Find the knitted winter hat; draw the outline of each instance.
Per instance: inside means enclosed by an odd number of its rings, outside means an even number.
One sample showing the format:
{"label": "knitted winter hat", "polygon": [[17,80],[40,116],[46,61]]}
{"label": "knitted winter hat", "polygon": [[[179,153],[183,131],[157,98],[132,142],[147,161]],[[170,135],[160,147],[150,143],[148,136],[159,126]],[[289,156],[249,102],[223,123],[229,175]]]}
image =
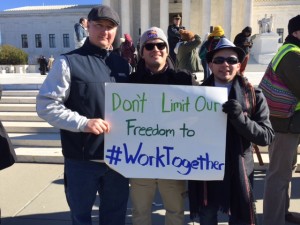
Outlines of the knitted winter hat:
{"label": "knitted winter hat", "polygon": [[179,29],[179,32],[181,36],[181,40],[184,41],[191,41],[194,37],[195,36],[193,32],[186,30],[181,29],[180,31]]}
{"label": "knitted winter hat", "polygon": [[209,37],[213,37],[218,36],[219,37],[224,36],[224,31],[222,27],[218,25],[219,26],[215,26],[212,32],[209,36]]}
{"label": "knitted winter hat", "polygon": [[299,31],[300,29],[300,15],[298,15],[294,17],[289,20],[288,27],[288,33],[291,34],[296,31]]}
{"label": "knitted winter hat", "polygon": [[167,46],[167,50],[169,53],[169,46],[167,38],[162,29],[161,29],[157,27],[152,27],[150,28],[144,32],[140,38],[140,55],[142,55],[143,49],[144,46],[147,41],[154,39],[161,39]]}

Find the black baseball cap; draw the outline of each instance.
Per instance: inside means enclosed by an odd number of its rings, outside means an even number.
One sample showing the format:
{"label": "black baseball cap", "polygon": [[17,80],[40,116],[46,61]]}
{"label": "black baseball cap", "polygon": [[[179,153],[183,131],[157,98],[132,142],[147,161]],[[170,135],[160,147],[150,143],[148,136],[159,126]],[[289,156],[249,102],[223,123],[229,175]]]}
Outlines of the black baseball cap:
{"label": "black baseball cap", "polygon": [[104,5],[102,5],[92,8],[88,15],[88,20],[90,21],[105,20],[109,20],[115,24],[116,26],[120,25],[120,19],[118,13],[108,6]]}

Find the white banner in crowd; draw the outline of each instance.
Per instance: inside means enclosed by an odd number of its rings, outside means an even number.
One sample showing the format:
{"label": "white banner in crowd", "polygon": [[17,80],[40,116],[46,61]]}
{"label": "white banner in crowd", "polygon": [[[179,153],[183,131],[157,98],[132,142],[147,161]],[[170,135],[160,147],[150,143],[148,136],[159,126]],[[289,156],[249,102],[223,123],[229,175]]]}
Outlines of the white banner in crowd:
{"label": "white banner in crowd", "polygon": [[128,178],[151,178],[195,180],[222,180],[224,175],[226,138],[227,115],[222,112],[222,104],[227,101],[227,88],[193,86],[173,85],[128,84],[114,83],[105,83],[105,119],[111,124],[111,132],[105,135],[105,147],[104,160],[113,169]]}

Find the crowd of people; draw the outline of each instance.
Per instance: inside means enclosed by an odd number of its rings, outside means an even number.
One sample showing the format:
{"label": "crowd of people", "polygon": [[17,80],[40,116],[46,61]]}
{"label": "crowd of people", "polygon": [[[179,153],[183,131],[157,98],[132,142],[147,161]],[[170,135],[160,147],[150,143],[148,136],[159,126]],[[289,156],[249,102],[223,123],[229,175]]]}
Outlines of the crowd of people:
{"label": "crowd of people", "polygon": [[[238,34],[232,43],[226,36],[222,26],[215,26],[202,43],[200,36],[182,26],[180,14],[173,16],[173,24],[169,26],[167,35],[158,27],[151,27],[142,33],[136,49],[130,34],[124,34],[124,39],[117,50],[112,47],[121,22],[118,13],[108,6],[103,5],[92,8],[87,17],[81,19],[75,27],[78,44],[75,50],[66,53],[48,62],[43,56],[39,59],[41,75],[51,68],[37,96],[37,114],[53,126],[60,129],[63,155],[65,159],[64,181],[66,198],[71,211],[72,225],[92,225],[91,212],[97,193],[100,197],[99,224],[106,225],[121,225],[125,224],[128,197],[132,201],[132,225],[151,225],[151,207],[155,193],[159,191],[166,212],[165,225],[184,225],[184,199],[188,196],[191,221],[199,218],[200,225],[218,225],[218,211],[228,215],[229,225],[258,225],[253,190],[253,176],[254,170],[253,145],[269,146],[270,165],[266,175],[263,213],[263,225],[284,225],[286,220],[300,225],[300,219],[289,210],[289,187],[295,166],[300,134],[300,15],[290,19],[288,25],[288,35],[284,43],[270,63],[258,88],[253,86],[244,75],[252,43],[250,37],[253,30],[248,25]],[[228,100],[222,104],[222,110],[226,115],[227,120],[224,176],[222,180],[193,180],[126,178],[104,163],[104,136],[115,129],[105,117],[105,82],[163,85],[181,85],[226,88],[228,95]],[[13,164],[15,156],[10,143],[1,141],[1,149],[5,144],[9,158],[3,168]],[[201,85],[194,74],[201,70],[201,63],[205,74]],[[284,93],[271,94],[270,85],[285,89]],[[286,99],[284,103],[280,98]],[[1,125],[1,131],[5,131]]]}

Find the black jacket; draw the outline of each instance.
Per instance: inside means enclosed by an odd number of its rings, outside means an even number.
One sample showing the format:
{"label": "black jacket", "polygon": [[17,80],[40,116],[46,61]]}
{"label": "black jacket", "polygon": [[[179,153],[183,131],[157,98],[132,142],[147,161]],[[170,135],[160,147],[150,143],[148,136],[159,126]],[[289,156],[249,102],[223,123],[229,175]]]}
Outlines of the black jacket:
{"label": "black jacket", "polygon": [[[227,126],[225,162],[225,173],[223,181],[189,181],[189,193],[190,211],[191,219],[199,215],[199,209],[204,206],[207,200],[207,204],[214,204],[222,211],[226,213],[230,213],[235,217],[246,224],[255,224],[255,214],[254,199],[252,195],[251,178],[254,168],[254,163],[252,149],[252,143],[263,146],[270,144],[275,136],[269,120],[269,111],[266,100],[261,90],[255,88],[255,96],[250,100],[251,91],[250,85],[244,77],[237,75],[234,79],[228,99],[237,99],[242,106],[244,112],[238,117],[234,119],[228,119]],[[214,86],[214,78],[213,74],[200,86]],[[251,100],[254,104],[249,104]]]}
{"label": "black jacket", "polygon": [[145,63],[143,59],[140,60],[137,67],[137,71],[131,74],[129,78],[130,83],[135,83],[156,84],[161,84],[188,85],[192,85],[192,75],[189,71],[185,70],[176,70],[174,69],[174,65],[171,59],[167,57],[167,67],[165,71],[161,73],[153,74],[145,67]]}
{"label": "black jacket", "polygon": [[[75,111],[88,118],[104,118],[105,82],[128,82],[129,67],[128,63],[121,56],[114,52],[110,52],[90,44],[89,39],[87,39],[83,46],[65,55],[69,63],[71,76],[70,93],[65,105],[68,109]],[[65,130],[61,130],[61,138],[63,155],[68,158],[84,160],[99,159],[103,159],[104,149],[104,134],[96,135],[90,133],[78,132],[73,132]]]}
{"label": "black jacket", "polygon": [[14,164],[16,160],[16,155],[14,149],[10,140],[5,129],[0,120],[0,170],[4,169]]}

